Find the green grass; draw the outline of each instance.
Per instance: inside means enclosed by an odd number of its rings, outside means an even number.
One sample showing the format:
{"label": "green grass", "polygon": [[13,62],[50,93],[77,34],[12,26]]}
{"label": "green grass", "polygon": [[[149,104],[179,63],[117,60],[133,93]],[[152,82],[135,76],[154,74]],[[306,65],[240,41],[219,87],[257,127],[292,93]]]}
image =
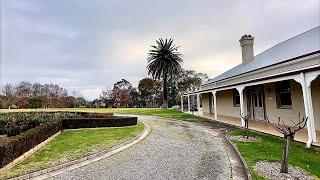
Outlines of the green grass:
{"label": "green grass", "polygon": [[202,117],[200,117],[189,114],[182,112],[179,110],[170,109],[154,108],[64,108],[60,109],[57,108],[53,109],[25,109],[9,110],[5,109],[1,110],[0,108],[0,113],[3,112],[14,112],[19,111],[17,112],[30,111],[66,111],[81,112],[85,112],[106,113],[113,113],[130,114],[151,115],[169,118],[172,118],[180,120],[189,121],[202,121],[205,119]]}
{"label": "green grass", "polygon": [[144,127],[143,123],[139,122],[137,126],[122,128],[116,128],[94,129],[87,129],[71,131],[64,131],[56,138],[47,145],[39,150],[35,153],[19,164],[4,174],[0,176],[0,179],[20,175],[26,172],[30,172],[42,169],[69,161],[78,159],[89,155],[95,152],[112,147],[131,138],[135,136],[142,131]]}
{"label": "green grass", "polygon": [[[259,142],[243,143],[245,142],[232,141],[238,149],[245,160],[248,166],[253,179],[265,179],[253,171],[253,167],[257,162],[262,161],[275,161],[280,162],[282,154],[283,146],[283,140],[279,138],[261,133],[255,132],[249,132],[249,136],[257,136],[261,137],[261,141]],[[292,142],[290,147],[289,160],[289,164],[303,169],[315,176],[320,177],[320,148],[306,148],[304,144],[296,142]],[[237,130],[230,133],[231,136],[236,135],[245,135],[245,132],[241,130]]]}

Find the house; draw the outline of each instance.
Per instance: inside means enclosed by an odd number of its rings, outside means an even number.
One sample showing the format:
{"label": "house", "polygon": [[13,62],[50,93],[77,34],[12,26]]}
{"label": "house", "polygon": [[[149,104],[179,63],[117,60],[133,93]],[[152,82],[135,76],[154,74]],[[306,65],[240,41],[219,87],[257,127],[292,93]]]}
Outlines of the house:
{"label": "house", "polygon": [[212,118],[221,121],[227,119],[239,122],[239,125],[244,125],[244,121],[241,117],[241,113],[249,116],[252,122],[265,122],[267,118],[273,123],[277,123],[277,116],[282,119],[286,125],[293,125],[293,122],[297,122],[299,113],[304,117],[308,117],[306,128],[306,137],[305,141],[309,148],[312,143],[319,142],[320,136],[320,33],[320,26],[317,27],[282,42],[272,47],[257,55],[254,55],[254,38],[250,35],[244,35],[239,39],[242,52],[242,63],[237,66],[206,82],[197,91],[191,92],[186,92],[181,98],[182,108],[183,106],[184,98],[188,98],[188,111],[190,111],[190,96],[197,96],[197,107],[202,111],[199,115]]}

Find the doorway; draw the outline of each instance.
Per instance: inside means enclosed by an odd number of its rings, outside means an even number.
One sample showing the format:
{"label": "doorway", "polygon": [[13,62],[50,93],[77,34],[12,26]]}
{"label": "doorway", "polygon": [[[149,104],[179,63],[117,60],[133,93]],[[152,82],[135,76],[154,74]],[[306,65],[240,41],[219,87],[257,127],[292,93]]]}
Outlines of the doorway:
{"label": "doorway", "polygon": [[249,98],[248,98],[250,101],[250,109],[252,113],[251,112],[251,117],[255,120],[265,120],[265,103],[264,90],[263,85],[261,86],[255,86],[250,88]]}

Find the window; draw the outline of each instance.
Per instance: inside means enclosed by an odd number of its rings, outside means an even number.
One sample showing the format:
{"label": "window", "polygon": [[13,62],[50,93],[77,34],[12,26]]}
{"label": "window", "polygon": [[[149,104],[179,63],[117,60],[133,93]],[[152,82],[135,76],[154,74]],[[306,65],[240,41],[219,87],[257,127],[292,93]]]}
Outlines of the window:
{"label": "window", "polygon": [[236,90],[234,90],[233,93],[233,104],[235,107],[239,107],[240,105],[240,96],[238,91]]}
{"label": "window", "polygon": [[291,108],[292,106],[291,92],[290,83],[289,81],[283,81],[276,84],[277,101],[277,104],[278,108]]}

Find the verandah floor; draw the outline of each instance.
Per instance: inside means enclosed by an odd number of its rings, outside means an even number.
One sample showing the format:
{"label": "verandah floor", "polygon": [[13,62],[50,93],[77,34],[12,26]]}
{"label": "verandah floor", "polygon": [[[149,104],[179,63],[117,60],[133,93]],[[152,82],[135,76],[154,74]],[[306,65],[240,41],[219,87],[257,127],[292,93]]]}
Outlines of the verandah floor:
{"label": "verandah floor", "polygon": [[[271,134],[277,136],[282,137],[282,134],[281,134],[273,128],[273,126],[263,121],[249,120],[249,129],[255,130],[261,132],[268,133],[266,134]],[[241,126],[241,122],[240,118],[236,118],[227,116],[218,115],[218,121],[224,122],[225,123],[234,125],[239,126]],[[306,143],[306,142],[308,138],[308,134],[306,129],[305,129],[298,131],[295,136],[295,140],[301,142]],[[312,143],[313,145],[318,146],[320,147],[320,131],[316,131],[317,141]],[[214,121],[214,116],[213,114],[205,113],[200,113],[203,115],[200,115],[208,119],[213,119]],[[196,111],[194,114],[198,114]]]}

